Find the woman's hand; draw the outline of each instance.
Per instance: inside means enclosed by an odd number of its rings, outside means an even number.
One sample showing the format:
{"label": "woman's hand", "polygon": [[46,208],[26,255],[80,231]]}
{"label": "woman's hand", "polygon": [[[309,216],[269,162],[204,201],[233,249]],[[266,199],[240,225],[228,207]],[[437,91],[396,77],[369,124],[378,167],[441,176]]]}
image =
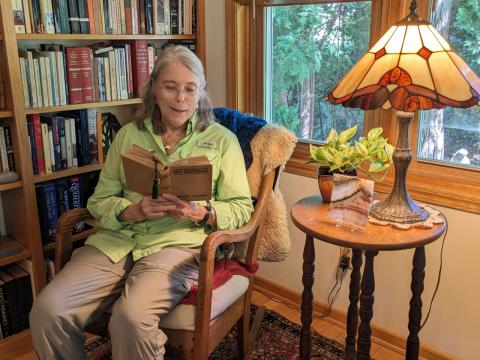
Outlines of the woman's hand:
{"label": "woman's hand", "polygon": [[158,218],[166,215],[168,212],[177,210],[177,205],[174,203],[163,197],[159,197],[158,199],[154,199],[150,196],[144,196],[140,202],[131,205],[126,208],[118,217],[119,221],[132,222],[138,222]]}
{"label": "woman's hand", "polygon": [[174,195],[170,194],[163,194],[161,197],[172,204],[174,204],[175,208],[167,211],[168,215],[176,221],[187,219],[197,223],[203,219],[207,211],[204,207],[192,201],[186,201],[181,199]]}

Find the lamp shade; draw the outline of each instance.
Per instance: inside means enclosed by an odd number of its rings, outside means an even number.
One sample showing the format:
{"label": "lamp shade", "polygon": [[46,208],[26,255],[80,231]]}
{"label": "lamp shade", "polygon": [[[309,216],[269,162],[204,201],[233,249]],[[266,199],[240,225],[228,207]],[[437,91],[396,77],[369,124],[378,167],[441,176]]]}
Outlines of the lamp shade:
{"label": "lamp shade", "polygon": [[410,14],[392,26],[376,44],[367,52],[335,86],[327,96],[327,100],[334,105],[341,104],[346,107],[351,107],[369,110],[382,107],[386,109],[392,107],[400,111],[413,112],[419,110],[440,109],[446,106],[467,108],[480,103],[480,79],[463,60],[451,48],[447,42],[428,21],[421,19],[416,15],[415,10],[411,8]]}

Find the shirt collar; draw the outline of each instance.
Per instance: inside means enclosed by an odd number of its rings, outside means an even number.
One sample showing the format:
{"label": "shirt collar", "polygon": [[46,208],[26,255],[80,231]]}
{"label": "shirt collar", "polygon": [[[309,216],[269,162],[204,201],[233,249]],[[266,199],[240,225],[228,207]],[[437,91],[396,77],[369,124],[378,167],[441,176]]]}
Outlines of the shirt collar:
{"label": "shirt collar", "polygon": [[[198,111],[195,111],[192,116],[188,121],[187,125],[186,136],[190,135],[196,128],[197,125],[199,121],[199,116]],[[153,125],[151,117],[149,117],[144,120],[144,123],[147,129],[153,134],[154,134],[153,127]]]}

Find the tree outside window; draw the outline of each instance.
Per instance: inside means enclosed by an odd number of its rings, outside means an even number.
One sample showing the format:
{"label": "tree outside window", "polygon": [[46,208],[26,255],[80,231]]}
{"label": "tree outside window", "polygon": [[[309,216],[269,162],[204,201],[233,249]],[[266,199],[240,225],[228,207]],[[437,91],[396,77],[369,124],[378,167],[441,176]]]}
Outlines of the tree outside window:
{"label": "tree outside window", "polygon": [[[444,162],[467,167],[480,168],[480,105],[467,109],[460,109],[448,107],[444,109],[427,111],[423,112],[420,118],[419,136],[417,151],[417,159]],[[435,27],[449,42],[452,47],[470,66],[475,73],[480,74],[480,32],[480,2],[476,0],[437,0],[430,19]]]}
{"label": "tree outside window", "polygon": [[332,127],[340,131],[355,125],[360,126],[357,135],[361,137],[364,117],[364,111],[334,106],[324,100],[325,95],[335,84],[357,61],[368,49],[370,34],[371,0],[350,2],[271,7],[266,10],[266,39],[265,43],[267,56],[265,69],[266,87],[272,91],[265,91],[265,114],[269,121],[285,126],[296,133],[299,138],[323,142]]}

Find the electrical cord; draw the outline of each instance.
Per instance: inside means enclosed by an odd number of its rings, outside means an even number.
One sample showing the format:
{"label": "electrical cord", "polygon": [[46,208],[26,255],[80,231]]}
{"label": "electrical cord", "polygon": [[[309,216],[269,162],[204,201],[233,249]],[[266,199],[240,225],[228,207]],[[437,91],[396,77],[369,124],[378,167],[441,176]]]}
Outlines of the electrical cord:
{"label": "electrical cord", "polygon": [[434,292],[432,296],[427,314],[420,327],[419,331],[421,331],[427,322],[429,318],[436,295],[438,291],[441,278],[442,271],[443,265],[443,253],[445,241],[448,231],[448,225],[447,223],[445,232],[442,241],[441,249],[440,254],[440,262],[437,280]]}

